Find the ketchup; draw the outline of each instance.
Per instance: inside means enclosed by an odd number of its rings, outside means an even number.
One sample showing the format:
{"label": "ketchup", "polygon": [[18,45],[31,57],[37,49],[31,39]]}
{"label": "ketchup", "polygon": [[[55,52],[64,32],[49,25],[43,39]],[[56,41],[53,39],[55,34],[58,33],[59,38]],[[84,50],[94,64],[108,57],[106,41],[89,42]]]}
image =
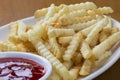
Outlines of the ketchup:
{"label": "ketchup", "polygon": [[40,64],[32,60],[21,58],[0,58],[0,80],[38,80],[45,74],[45,70],[43,66]]}

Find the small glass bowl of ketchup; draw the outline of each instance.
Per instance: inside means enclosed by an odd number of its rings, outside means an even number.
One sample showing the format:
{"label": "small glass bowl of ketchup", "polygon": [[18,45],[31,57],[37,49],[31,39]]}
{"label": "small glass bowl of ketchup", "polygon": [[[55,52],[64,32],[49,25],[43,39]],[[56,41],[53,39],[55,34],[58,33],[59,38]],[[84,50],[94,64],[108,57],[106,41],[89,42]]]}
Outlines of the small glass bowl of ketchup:
{"label": "small glass bowl of ketchup", "polygon": [[52,71],[52,67],[49,61],[42,57],[34,54],[23,52],[0,52],[0,80],[46,80],[50,75]]}

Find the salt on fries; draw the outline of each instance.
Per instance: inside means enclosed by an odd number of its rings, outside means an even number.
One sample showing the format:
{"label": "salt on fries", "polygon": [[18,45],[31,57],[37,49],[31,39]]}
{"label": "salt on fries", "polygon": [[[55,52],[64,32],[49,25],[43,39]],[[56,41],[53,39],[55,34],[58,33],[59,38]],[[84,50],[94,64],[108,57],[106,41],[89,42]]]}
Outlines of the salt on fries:
{"label": "salt on fries", "polygon": [[115,27],[113,27],[113,24],[110,17],[105,14],[108,14],[113,12],[113,10],[109,7],[103,7],[97,8],[97,6],[92,2],[86,2],[84,3],[74,4],[68,5],[62,4],[58,6],[51,4],[50,7],[37,10],[35,13],[35,18],[40,18],[39,21],[29,27],[21,21],[12,22],[10,26],[10,32],[7,41],[0,41],[0,50],[1,52],[8,51],[22,51],[35,53],[39,55],[44,57],[50,61],[53,67],[53,69],[52,73],[48,79],[46,80],[75,80],[79,78],[79,77],[83,77],[88,75],[92,73],[90,68],[96,67],[96,68],[101,65],[104,65],[99,63],[104,62],[105,62],[106,59],[112,55],[112,53],[110,49],[114,44],[120,40],[120,32],[119,28]]}

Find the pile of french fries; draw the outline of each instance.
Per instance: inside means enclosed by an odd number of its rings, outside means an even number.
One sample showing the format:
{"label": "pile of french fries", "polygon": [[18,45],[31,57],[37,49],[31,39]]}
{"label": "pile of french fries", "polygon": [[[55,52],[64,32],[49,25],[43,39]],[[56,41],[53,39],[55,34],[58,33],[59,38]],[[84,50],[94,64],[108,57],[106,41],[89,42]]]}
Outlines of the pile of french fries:
{"label": "pile of french fries", "polygon": [[119,28],[113,26],[113,24],[110,16],[106,16],[108,15],[106,14],[113,13],[113,10],[109,7],[99,7],[99,8],[92,2],[86,2],[84,3],[74,4],[68,5],[62,4],[58,6],[56,6],[53,4],[50,5],[50,7],[37,10],[35,13],[34,17],[40,20],[33,25],[29,26],[28,26],[22,21],[18,20],[20,21],[13,22],[11,23],[9,36],[7,41],[0,41],[0,50],[1,52],[8,51],[16,51],[31,52],[39,55],[42,56],[48,60],[52,64],[53,68],[53,70],[48,80],[75,80],[79,78],[80,77],[84,77],[90,74],[91,74],[92,70],[93,67],[97,67],[109,57],[112,55],[111,48],[114,44],[120,40],[120,32]]}

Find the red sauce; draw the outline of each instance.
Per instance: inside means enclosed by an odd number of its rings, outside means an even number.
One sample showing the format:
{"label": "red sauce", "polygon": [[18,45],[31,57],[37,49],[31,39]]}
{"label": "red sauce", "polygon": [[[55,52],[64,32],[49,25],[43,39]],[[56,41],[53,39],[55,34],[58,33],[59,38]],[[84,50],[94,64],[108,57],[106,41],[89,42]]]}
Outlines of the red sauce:
{"label": "red sauce", "polygon": [[40,64],[34,61],[28,59],[20,58],[1,58],[0,61],[0,80],[37,80],[41,78],[45,73],[45,71],[44,67]]}

